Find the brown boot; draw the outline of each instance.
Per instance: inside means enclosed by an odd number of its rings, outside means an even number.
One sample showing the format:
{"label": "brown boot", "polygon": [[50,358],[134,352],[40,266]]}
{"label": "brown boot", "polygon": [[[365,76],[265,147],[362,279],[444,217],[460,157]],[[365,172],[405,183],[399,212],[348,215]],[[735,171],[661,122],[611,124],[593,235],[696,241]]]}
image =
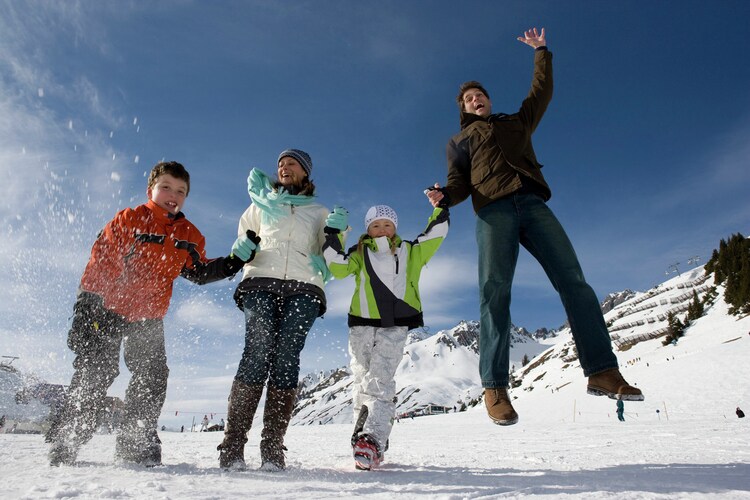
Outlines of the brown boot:
{"label": "brown boot", "polygon": [[219,459],[220,468],[227,469],[232,468],[242,470],[246,468],[244,457],[244,447],[247,441],[247,434],[250,429],[263,389],[263,385],[249,385],[235,379],[233,383],[229,397],[228,411],[223,442],[216,448],[220,452]]}
{"label": "brown boot", "polygon": [[506,388],[484,388],[484,399],[488,414],[492,421],[498,425],[512,425],[518,422],[518,416],[511,403]]}
{"label": "brown boot", "polygon": [[643,401],[644,397],[641,390],[632,386],[627,383],[617,368],[613,368],[602,372],[589,376],[588,380],[587,393],[592,395],[607,396],[612,399],[617,399],[629,401]]}
{"label": "brown boot", "polygon": [[269,471],[281,470],[285,469],[284,444],[284,437],[295,406],[297,395],[297,388],[287,389],[282,389],[268,386],[263,421],[262,439],[260,444],[261,458],[261,469]]}

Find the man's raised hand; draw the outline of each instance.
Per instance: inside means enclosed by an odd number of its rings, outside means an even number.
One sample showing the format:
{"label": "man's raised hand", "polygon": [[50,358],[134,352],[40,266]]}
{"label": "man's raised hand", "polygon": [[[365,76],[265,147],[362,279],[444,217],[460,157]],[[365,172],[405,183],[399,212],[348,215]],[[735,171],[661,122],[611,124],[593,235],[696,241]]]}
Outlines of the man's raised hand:
{"label": "man's raised hand", "polygon": [[536,26],[524,32],[524,37],[517,37],[517,41],[518,40],[536,49],[540,47],[546,46],[545,29],[543,28],[541,29],[541,33],[538,32]]}

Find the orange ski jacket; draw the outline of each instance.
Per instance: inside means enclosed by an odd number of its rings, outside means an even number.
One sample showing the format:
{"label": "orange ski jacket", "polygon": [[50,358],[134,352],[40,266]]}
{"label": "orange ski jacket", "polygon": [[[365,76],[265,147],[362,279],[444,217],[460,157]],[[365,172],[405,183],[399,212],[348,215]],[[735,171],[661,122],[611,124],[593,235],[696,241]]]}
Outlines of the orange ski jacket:
{"label": "orange ski jacket", "polygon": [[205,239],[201,233],[181,212],[175,216],[149,200],[146,204],[120,211],[100,232],[92,248],[91,256],[81,279],[80,290],[100,295],[103,299],[105,308],[122,316],[129,321],[163,318],[167,311],[172,294],[174,280],[180,275],[201,285],[231,276],[242,267],[242,262],[234,263],[235,257],[207,260],[205,254]]}

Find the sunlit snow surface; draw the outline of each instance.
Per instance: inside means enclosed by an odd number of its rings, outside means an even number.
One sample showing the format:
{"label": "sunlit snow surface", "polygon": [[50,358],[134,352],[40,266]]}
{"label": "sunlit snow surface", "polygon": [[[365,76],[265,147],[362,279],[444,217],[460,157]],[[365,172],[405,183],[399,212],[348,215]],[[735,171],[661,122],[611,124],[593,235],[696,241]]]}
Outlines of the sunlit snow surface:
{"label": "sunlit snow surface", "polygon": [[482,409],[450,415],[403,420],[395,426],[385,464],[377,471],[363,472],[354,470],[348,440],[350,425],[292,426],[287,436],[289,470],[279,474],[252,470],[259,466],[258,435],[253,432],[245,452],[251,471],[224,473],[218,468],[216,447],[221,437],[216,433],[162,433],[165,466],[149,469],[113,464],[114,435],[98,435],[81,451],[79,466],[54,468],[48,467],[41,435],[0,435],[4,458],[0,467],[5,498],[346,498],[357,496],[376,498],[503,498],[557,496],[587,498],[750,498],[750,460],[748,422],[733,416],[671,416],[669,421],[643,417],[620,424],[614,417],[600,422],[561,422],[551,404],[547,414],[519,404],[522,422],[506,429],[490,424]]}
{"label": "sunlit snow surface", "polygon": [[[617,353],[625,378],[644,390],[645,402],[625,402],[625,423],[616,420],[614,400],[586,395],[586,382],[576,361],[564,361],[565,336],[527,366],[520,386],[510,391],[521,420],[508,428],[491,424],[482,405],[458,413],[402,419],[395,424],[385,462],[380,469],[366,473],[354,469],[349,442],[351,424],[291,425],[286,438],[288,471],[277,473],[259,472],[260,417],[251,431],[245,454],[250,471],[225,473],[219,469],[216,447],[222,438],[220,433],[161,432],[164,466],[150,469],[118,464],[114,462],[114,435],[99,434],[81,450],[78,466],[50,468],[42,435],[0,434],[0,498],[354,498],[521,498],[552,497],[598,499],[750,498],[750,417],[736,418],[735,407],[750,411],[750,317],[738,318],[727,314],[727,306],[720,297],[675,345],[663,346],[659,338],[642,342]],[[665,282],[653,296],[642,301],[638,296],[617,308],[625,313],[611,325],[636,323],[640,315],[657,315],[665,293],[682,293],[678,283],[694,283],[699,274],[685,273],[680,279]],[[646,321],[641,325],[618,329],[621,338],[662,326]],[[655,300],[658,307],[635,311]]]}

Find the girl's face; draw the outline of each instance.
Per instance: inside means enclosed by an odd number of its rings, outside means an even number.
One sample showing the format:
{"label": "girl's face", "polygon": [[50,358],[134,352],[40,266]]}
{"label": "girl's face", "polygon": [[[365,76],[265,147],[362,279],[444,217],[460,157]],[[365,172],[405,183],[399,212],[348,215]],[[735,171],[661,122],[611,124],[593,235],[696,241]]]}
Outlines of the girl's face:
{"label": "girl's face", "polygon": [[166,173],[159,176],[155,181],[153,186],[147,188],[147,197],[158,206],[174,215],[178,214],[183,207],[187,196],[188,189],[187,184],[184,180],[176,178]]}
{"label": "girl's face", "polygon": [[373,238],[376,238],[384,236],[391,238],[396,234],[396,228],[392,221],[385,219],[378,219],[369,224],[367,231],[368,235]]}
{"label": "girl's face", "polygon": [[285,156],[279,160],[277,173],[279,182],[283,187],[296,186],[301,186],[306,174],[303,168],[298,161],[291,157]]}

